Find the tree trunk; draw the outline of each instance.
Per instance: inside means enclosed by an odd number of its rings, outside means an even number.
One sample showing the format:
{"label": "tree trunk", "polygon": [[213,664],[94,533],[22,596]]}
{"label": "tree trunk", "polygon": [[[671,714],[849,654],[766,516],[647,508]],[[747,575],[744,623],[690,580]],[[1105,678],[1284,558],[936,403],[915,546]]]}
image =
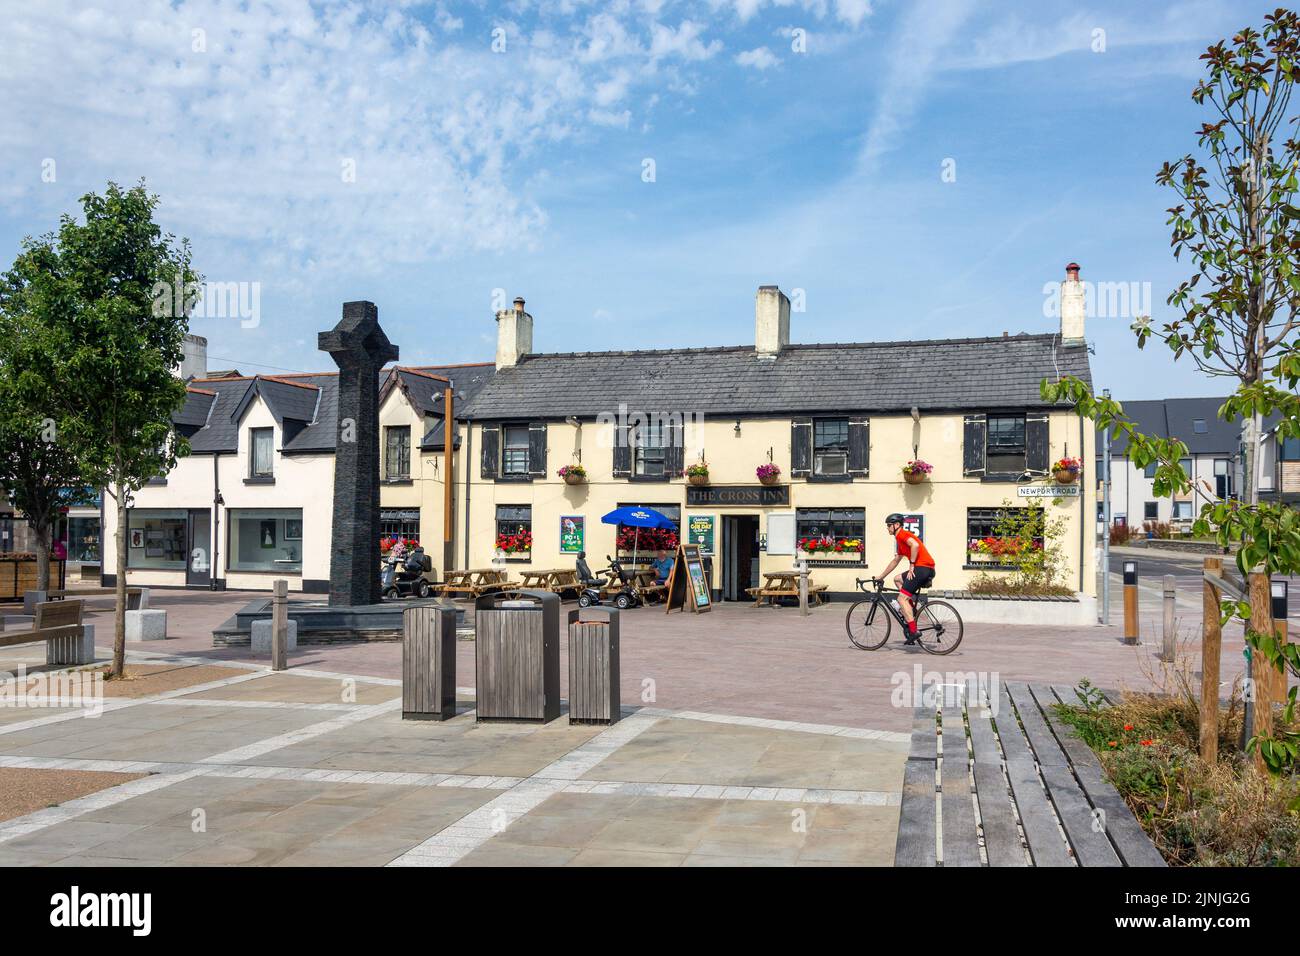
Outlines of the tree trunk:
{"label": "tree trunk", "polygon": [[116,564],[114,652],[111,676],[120,678],[124,675],[125,657],[125,633],[127,547],[128,535],[127,522],[126,489],[123,483],[119,483],[116,488]]}
{"label": "tree trunk", "polygon": [[36,544],[37,574],[36,589],[46,592],[50,589],[51,573],[51,528],[33,520],[32,529]]}
{"label": "tree trunk", "polygon": [[1241,496],[1242,502],[1248,505],[1257,505],[1259,498],[1259,466],[1260,436],[1262,429],[1262,419],[1257,413],[1245,420],[1243,434],[1244,454],[1243,485]]}

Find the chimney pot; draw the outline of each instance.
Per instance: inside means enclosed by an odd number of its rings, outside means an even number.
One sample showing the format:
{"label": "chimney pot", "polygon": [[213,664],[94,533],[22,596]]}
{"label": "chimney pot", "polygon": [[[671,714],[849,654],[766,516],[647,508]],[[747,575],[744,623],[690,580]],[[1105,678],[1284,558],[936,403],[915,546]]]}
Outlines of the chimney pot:
{"label": "chimney pot", "polygon": [[523,297],[516,297],[513,302],[515,311],[521,313],[524,311],[525,301]]}

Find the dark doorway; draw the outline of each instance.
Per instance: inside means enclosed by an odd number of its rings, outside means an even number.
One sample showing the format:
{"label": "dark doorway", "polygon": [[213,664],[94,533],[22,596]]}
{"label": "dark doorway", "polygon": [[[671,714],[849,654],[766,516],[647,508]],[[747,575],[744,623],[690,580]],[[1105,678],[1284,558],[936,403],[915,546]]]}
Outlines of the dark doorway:
{"label": "dark doorway", "polygon": [[211,513],[206,510],[191,510],[189,514],[189,533],[186,584],[191,587],[208,587],[211,579]]}
{"label": "dark doorway", "polygon": [[759,549],[759,519],[757,515],[725,515],[722,520],[722,544],[723,550],[721,591],[723,600],[741,601],[750,599],[745,589],[757,586]]}

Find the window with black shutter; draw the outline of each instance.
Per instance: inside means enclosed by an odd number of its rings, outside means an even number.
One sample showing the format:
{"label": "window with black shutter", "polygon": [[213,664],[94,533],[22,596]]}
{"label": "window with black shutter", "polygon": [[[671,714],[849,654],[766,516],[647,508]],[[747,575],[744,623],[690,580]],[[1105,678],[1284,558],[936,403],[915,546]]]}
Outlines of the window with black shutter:
{"label": "window with black shutter", "polygon": [[813,439],[812,418],[792,419],[791,438],[791,477],[807,477],[811,474]]}
{"label": "window with black shutter", "polygon": [[500,425],[484,425],[481,430],[482,447],[481,452],[481,477],[485,479],[495,479],[500,474]]}
{"label": "window with black shutter", "polygon": [[849,473],[849,418],[820,418],[813,420],[813,456],[812,473],[814,477],[829,478],[840,478],[847,477]]}
{"label": "window with black shutter", "polygon": [[631,448],[630,429],[626,422],[620,422],[615,425],[612,468],[612,475],[616,478],[625,478],[631,476]]}
{"label": "window with black shutter", "polygon": [[963,431],[963,475],[968,476],[983,476],[986,472],[986,452],[987,416],[983,414],[965,416]]}
{"label": "window with black shutter", "polygon": [[530,430],[527,424],[511,424],[502,427],[501,476],[509,478],[527,477],[529,473]]}
{"label": "window with black shutter", "polygon": [[867,477],[869,473],[869,421],[864,418],[851,418],[848,424],[848,473],[854,477]]}
{"label": "window with black shutter", "polygon": [[528,427],[528,450],[527,473],[533,477],[545,477],[547,466],[547,426],[545,422],[533,422]]}

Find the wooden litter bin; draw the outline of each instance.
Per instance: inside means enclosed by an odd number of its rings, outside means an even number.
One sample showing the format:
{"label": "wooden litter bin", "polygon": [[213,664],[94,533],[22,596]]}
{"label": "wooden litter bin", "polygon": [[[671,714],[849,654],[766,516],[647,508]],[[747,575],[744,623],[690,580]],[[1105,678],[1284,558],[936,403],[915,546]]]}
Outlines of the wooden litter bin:
{"label": "wooden litter bin", "polygon": [[402,679],[402,719],[433,720],[448,720],[456,715],[456,608],[437,604],[417,604],[403,610]]}
{"label": "wooden litter bin", "polygon": [[611,608],[593,607],[571,611],[568,616],[569,722],[583,724],[613,724],[620,719],[619,611]]}
{"label": "wooden litter bin", "polygon": [[482,595],[475,602],[476,685],[476,713],[478,721],[529,721],[546,723],[560,715],[559,661],[559,596],[551,592],[523,590]]}

